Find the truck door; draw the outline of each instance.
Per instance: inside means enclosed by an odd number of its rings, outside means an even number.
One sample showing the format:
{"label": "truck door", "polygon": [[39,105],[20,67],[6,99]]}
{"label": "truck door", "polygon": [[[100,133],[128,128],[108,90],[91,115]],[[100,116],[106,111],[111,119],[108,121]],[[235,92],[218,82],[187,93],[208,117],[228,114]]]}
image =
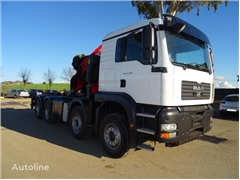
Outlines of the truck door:
{"label": "truck door", "polygon": [[[143,60],[143,54],[142,35],[142,31],[139,31],[138,33],[125,37],[122,39],[118,39],[117,46],[120,53],[115,53],[120,55],[116,59],[117,63],[121,64],[120,87],[120,91],[129,94],[137,103],[154,104],[159,104],[159,100],[160,92],[160,73],[152,73],[151,70],[152,66],[151,66],[149,61]],[[157,65],[157,53],[152,63]]]}

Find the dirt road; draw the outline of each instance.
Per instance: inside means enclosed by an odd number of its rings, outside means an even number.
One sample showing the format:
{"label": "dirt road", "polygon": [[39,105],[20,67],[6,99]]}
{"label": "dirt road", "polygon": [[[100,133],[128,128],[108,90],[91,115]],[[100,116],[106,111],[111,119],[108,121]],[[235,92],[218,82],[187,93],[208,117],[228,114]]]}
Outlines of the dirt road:
{"label": "dirt road", "polygon": [[[118,159],[113,159],[107,155],[96,137],[82,141],[75,139],[72,135],[66,123],[48,124],[43,121],[36,118],[33,110],[30,109],[30,99],[1,99],[1,104],[2,166],[1,178],[76,178],[80,179],[93,178],[124,178],[145,179],[154,178],[158,179],[163,178],[202,178],[222,178],[226,179],[233,178],[239,179],[239,124],[238,117],[234,116],[226,117],[222,119],[215,114],[213,129],[205,136],[200,140],[196,140],[180,146],[171,148],[165,147],[164,144],[157,144],[155,151],[151,152],[142,150],[132,152],[125,157]],[[216,135],[216,138],[211,137]]]}

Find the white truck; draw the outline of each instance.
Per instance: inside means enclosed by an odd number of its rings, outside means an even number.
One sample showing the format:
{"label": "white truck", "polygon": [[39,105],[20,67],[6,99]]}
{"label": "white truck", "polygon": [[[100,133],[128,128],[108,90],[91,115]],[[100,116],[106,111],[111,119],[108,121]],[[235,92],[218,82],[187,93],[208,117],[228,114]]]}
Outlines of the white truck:
{"label": "white truck", "polygon": [[[164,143],[168,146],[176,146],[195,139],[212,129],[213,108],[209,105],[214,101],[214,86],[213,75],[214,69],[212,52],[209,39],[205,34],[190,24],[176,17],[165,15],[161,18],[152,19],[137,23],[107,34],[102,41],[102,47],[101,56],[89,56],[86,73],[86,94],[76,93],[65,95],[39,95],[32,100],[31,107],[35,107],[35,113],[38,118],[42,118],[49,123],[61,121],[70,123],[71,130],[74,136],[79,139],[85,139],[95,133],[98,137],[105,151],[111,156],[115,158],[121,157],[130,149],[139,149],[154,150],[156,142]],[[91,90],[94,83],[98,85],[98,91],[93,93]]]}

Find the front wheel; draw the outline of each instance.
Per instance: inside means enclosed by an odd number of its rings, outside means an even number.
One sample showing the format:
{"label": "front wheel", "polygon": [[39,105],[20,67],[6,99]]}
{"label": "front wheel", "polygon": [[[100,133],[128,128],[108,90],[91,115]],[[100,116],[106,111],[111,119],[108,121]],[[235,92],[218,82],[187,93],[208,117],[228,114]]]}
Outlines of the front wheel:
{"label": "front wheel", "polygon": [[107,153],[111,156],[115,158],[119,158],[123,156],[129,149],[129,135],[126,126],[124,122],[124,119],[122,115],[117,113],[113,113],[106,116],[101,123],[99,132],[100,134],[100,140],[103,147]]}

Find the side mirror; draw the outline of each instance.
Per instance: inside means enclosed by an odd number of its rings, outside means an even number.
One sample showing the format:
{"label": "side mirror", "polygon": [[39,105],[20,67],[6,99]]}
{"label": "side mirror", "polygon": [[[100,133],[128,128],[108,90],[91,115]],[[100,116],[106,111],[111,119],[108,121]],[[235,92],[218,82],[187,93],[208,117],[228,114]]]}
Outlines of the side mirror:
{"label": "side mirror", "polygon": [[186,24],[181,23],[177,23],[173,25],[171,29],[174,33],[178,33],[177,34],[181,32],[185,29],[186,25]]}
{"label": "side mirror", "polygon": [[150,60],[154,59],[155,55],[155,50],[154,52],[155,44],[155,29],[153,27],[148,26],[144,28],[143,29],[143,59],[146,60]]}
{"label": "side mirror", "polygon": [[143,31],[143,48],[146,49],[151,49],[153,48],[155,44],[154,39],[155,41],[155,39],[154,35],[155,37],[154,28],[152,27],[148,26],[144,28]]}

